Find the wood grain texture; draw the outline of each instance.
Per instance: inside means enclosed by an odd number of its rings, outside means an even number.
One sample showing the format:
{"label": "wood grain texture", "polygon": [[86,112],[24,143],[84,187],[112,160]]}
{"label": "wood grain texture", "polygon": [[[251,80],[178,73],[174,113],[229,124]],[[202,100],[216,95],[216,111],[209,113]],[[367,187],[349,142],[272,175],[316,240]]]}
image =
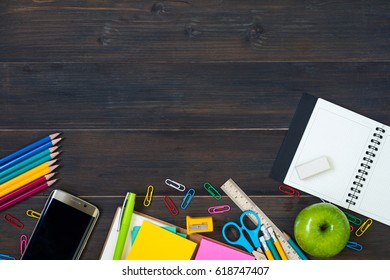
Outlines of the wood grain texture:
{"label": "wood grain texture", "polygon": [[[121,204],[127,191],[137,192],[136,210],[184,228],[186,215],[207,215],[207,208],[218,203],[201,187],[206,180],[219,188],[228,178],[233,178],[268,216],[282,229],[293,235],[293,222],[299,210],[320,200],[304,193],[297,199],[285,196],[278,191],[279,183],[269,177],[271,167],[288,128],[302,93],[308,93],[328,100],[386,124],[390,124],[390,51],[390,27],[389,22],[390,6],[386,0],[370,1],[275,0],[271,1],[244,0],[240,1],[202,0],[197,1],[103,0],[86,1],[29,0],[13,1],[7,0],[0,3],[0,158],[50,133],[61,131],[64,138],[61,144],[60,166],[57,176],[60,180],[51,188],[0,213],[0,252],[20,258],[19,241],[20,234],[30,234],[37,221],[24,215],[27,209],[41,210],[52,188],[61,188],[96,204],[102,213],[81,259],[98,259],[116,209]],[[362,252],[345,249],[334,259],[390,259],[389,227],[376,222],[361,238],[351,236],[351,240],[361,243],[364,247]],[[184,195],[164,184],[168,177],[196,189],[197,193],[189,208],[175,217],[170,215],[162,200],[164,195],[170,195],[178,207]],[[232,205],[232,211],[215,217],[215,231],[204,235],[223,241],[220,229],[226,221],[237,220],[241,212],[224,196],[221,202]],[[2,219],[5,212],[21,219],[25,226],[21,231],[10,226]],[[150,208],[143,207],[142,202],[149,184],[155,185],[155,197]]]}

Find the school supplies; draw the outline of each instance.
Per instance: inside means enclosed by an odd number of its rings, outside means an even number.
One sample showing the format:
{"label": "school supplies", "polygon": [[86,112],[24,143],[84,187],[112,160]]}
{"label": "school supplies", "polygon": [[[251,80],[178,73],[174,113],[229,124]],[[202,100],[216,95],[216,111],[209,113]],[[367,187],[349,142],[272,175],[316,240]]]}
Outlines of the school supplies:
{"label": "school supplies", "polygon": [[163,198],[165,204],[169,211],[173,216],[175,216],[179,214],[179,212],[176,206],[172,200],[169,196],[164,196],[164,200]]}
{"label": "school supplies", "polygon": [[230,211],[230,209],[231,209],[229,205],[220,205],[218,206],[212,206],[208,208],[208,213],[211,214],[219,214],[224,213]]}
{"label": "school supplies", "polygon": [[355,235],[358,237],[362,236],[368,229],[372,224],[373,222],[373,220],[369,218],[364,222],[363,222],[361,226],[355,231]]}
{"label": "school supplies", "polygon": [[7,213],[5,214],[4,215],[4,220],[12,226],[16,228],[21,230],[22,229],[24,228],[24,225],[20,220],[13,216]]}
{"label": "school supplies", "polygon": [[150,206],[153,196],[154,188],[154,187],[155,186],[149,185],[147,189],[147,190],[144,200],[143,205],[146,207]]}
{"label": "school supplies", "polygon": [[144,221],[141,226],[136,239],[127,257],[128,260],[190,260],[195,251],[197,244],[192,241],[177,235],[158,226],[148,221]]}
{"label": "school supplies", "polygon": [[254,256],[245,252],[240,251],[227,246],[221,243],[211,240],[207,238],[202,238],[199,243],[198,248],[196,252],[195,260],[255,260]]}
{"label": "school supplies", "polygon": [[[261,226],[261,222],[260,218],[254,211],[250,210],[245,210],[240,216],[240,225],[235,222],[228,222],[223,226],[222,231],[223,238],[230,244],[234,245],[238,245],[242,247],[250,253],[254,255],[257,260],[264,259],[266,258],[261,250],[261,245],[259,241],[259,235]],[[251,228],[247,227],[245,219],[248,216],[251,215],[256,219],[255,228]],[[234,240],[230,238],[227,232],[229,228],[234,228],[238,234],[238,238]]]}
{"label": "school supplies", "polygon": [[10,199],[2,204],[0,204],[0,211],[2,211],[26,199],[48,188],[52,185],[57,181],[57,179],[53,179],[45,182],[41,184]]}
{"label": "school supplies", "polygon": [[211,216],[205,217],[194,217],[186,216],[186,223],[187,233],[190,234],[196,233],[211,232],[213,231],[213,220]]}
{"label": "school supplies", "polygon": [[118,260],[122,259],[123,250],[124,248],[128,233],[130,226],[132,216],[135,204],[135,202],[136,194],[129,192],[128,192],[125,198],[122,208],[118,230],[118,237],[115,249],[113,258],[114,260]]}
{"label": "school supplies", "polygon": [[173,188],[182,192],[187,188],[182,184],[177,182],[170,179],[166,179],[165,182],[167,185]]}
{"label": "school supplies", "polygon": [[268,227],[267,230],[269,233],[272,239],[276,249],[282,260],[288,260],[288,259],[282,247],[273,230],[272,227]]}
{"label": "school supplies", "polygon": [[194,188],[190,188],[187,192],[183,199],[182,204],[181,202],[181,207],[183,210],[187,208],[189,204],[195,195],[195,193],[196,193]]}
{"label": "school supplies", "polygon": [[285,239],[291,247],[292,247],[302,260],[308,260],[308,259],[301,249],[299,247],[291,237],[285,232],[283,232],[284,237]]}
{"label": "school supplies", "polygon": [[270,260],[274,260],[274,258],[270,250],[269,249],[264,236],[261,236],[259,239],[260,243],[261,242],[263,249],[263,250],[265,254],[267,259]]}
{"label": "school supplies", "polygon": [[39,219],[41,215],[42,214],[34,210],[30,209],[26,211],[26,215],[29,217]]}
{"label": "school supplies", "polygon": [[23,253],[26,247],[28,242],[28,238],[27,236],[23,234],[23,235],[20,236],[20,254],[23,255]]}
{"label": "school supplies", "polygon": [[361,251],[363,250],[363,246],[357,242],[352,241],[348,241],[346,245],[346,247],[356,251]]}
{"label": "school supplies", "polygon": [[295,197],[300,197],[300,192],[297,190],[289,186],[281,184],[278,188],[281,192],[287,195],[289,195]]}
{"label": "school supplies", "polygon": [[32,150],[45,144],[53,141],[60,133],[54,133],[39,140],[29,145],[28,145],[21,149],[0,159],[0,165],[2,165],[7,162],[11,161],[11,160],[16,158]]}
{"label": "school supplies", "polygon": [[271,252],[272,255],[274,260],[281,260],[281,258],[275,246],[267,229],[263,224],[261,227],[261,230],[263,234],[264,239],[267,245],[267,246]]}
{"label": "school supplies", "polygon": [[209,191],[209,194],[217,200],[221,200],[222,198],[222,196],[215,187],[208,182],[205,182],[204,184],[204,188],[208,193]]}
{"label": "school supplies", "polygon": [[[285,253],[289,260],[294,260],[301,259],[297,253],[285,239],[278,227],[268,218],[265,214],[245,193],[232,179],[229,179],[220,187],[238,207],[243,211],[247,210],[251,210],[255,212],[259,216],[262,223],[264,225],[267,227],[271,226],[275,232],[276,235],[282,246]],[[258,223],[256,219],[250,215],[250,217],[255,224]]]}
{"label": "school supplies", "polygon": [[[271,171],[271,177],[283,183],[365,216],[369,217],[390,226],[390,210],[388,184],[390,180],[388,169],[390,162],[390,126],[386,125],[327,101],[310,95],[304,94],[298,106],[288,132],[281,146]],[[296,167],[315,161],[312,165],[308,164],[305,168],[317,170],[312,176],[301,178]],[[329,168],[326,168],[326,162],[316,162],[316,159],[325,157],[329,164]]]}
{"label": "school supplies", "polygon": [[0,254],[0,260],[16,260],[16,258],[10,255],[4,254]]}

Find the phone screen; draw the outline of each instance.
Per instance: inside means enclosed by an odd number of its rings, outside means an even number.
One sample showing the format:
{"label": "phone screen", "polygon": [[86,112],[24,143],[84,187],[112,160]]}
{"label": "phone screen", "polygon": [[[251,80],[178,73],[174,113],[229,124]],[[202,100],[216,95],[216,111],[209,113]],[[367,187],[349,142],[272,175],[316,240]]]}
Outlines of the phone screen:
{"label": "phone screen", "polygon": [[41,215],[40,219],[34,230],[34,232],[24,253],[22,259],[51,260],[69,260],[77,258],[77,255],[83,245],[83,242],[87,237],[89,231],[96,218],[62,202],[53,198],[51,198]]}

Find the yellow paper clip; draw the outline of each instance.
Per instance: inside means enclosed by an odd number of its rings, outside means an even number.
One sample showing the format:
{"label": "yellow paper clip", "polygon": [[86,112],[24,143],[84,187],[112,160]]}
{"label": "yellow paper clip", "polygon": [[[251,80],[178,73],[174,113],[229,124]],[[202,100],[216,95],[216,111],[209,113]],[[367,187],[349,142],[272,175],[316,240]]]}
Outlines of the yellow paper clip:
{"label": "yellow paper clip", "polygon": [[363,235],[372,224],[373,222],[373,220],[369,218],[356,230],[355,235],[359,237]]}
{"label": "yellow paper clip", "polygon": [[213,220],[211,216],[201,217],[194,217],[186,216],[186,222],[187,234],[197,233],[204,232],[212,232],[213,230]]}
{"label": "yellow paper clip", "polygon": [[150,206],[153,196],[154,188],[152,185],[149,185],[147,189],[147,194],[146,192],[145,198],[143,204],[146,207]]}
{"label": "yellow paper clip", "polygon": [[352,223],[359,226],[359,225],[363,224],[362,223],[361,219],[360,219],[357,217],[353,215],[343,211],[350,223]]}
{"label": "yellow paper clip", "polygon": [[215,187],[208,182],[205,182],[204,184],[204,188],[217,200],[221,200],[222,196]]}
{"label": "yellow paper clip", "polygon": [[26,215],[30,217],[39,219],[41,215],[39,212],[38,212],[30,209],[26,211]]}
{"label": "yellow paper clip", "polygon": [[177,182],[170,179],[166,179],[165,182],[168,186],[172,187],[182,192],[187,188],[182,184]]}
{"label": "yellow paper clip", "polygon": [[194,188],[190,188],[187,192],[181,204],[181,208],[184,209],[186,209],[191,201],[195,194],[195,190]]}

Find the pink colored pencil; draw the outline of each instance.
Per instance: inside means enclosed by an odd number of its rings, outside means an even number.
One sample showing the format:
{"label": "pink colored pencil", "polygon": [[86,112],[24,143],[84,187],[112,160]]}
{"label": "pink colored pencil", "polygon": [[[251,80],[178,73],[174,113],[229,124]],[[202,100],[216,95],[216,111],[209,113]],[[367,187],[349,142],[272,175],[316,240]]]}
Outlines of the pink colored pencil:
{"label": "pink colored pencil", "polygon": [[19,196],[15,197],[12,199],[0,205],[0,211],[2,211],[22,201],[39,192],[44,190],[52,185],[58,179],[54,179],[54,180],[47,181],[33,188],[26,192],[25,192]]}
{"label": "pink colored pencil", "polygon": [[20,195],[25,192],[29,190],[46,182],[56,174],[54,173],[50,173],[50,174],[43,176],[20,188],[2,197],[0,197],[0,205],[13,198]]}

